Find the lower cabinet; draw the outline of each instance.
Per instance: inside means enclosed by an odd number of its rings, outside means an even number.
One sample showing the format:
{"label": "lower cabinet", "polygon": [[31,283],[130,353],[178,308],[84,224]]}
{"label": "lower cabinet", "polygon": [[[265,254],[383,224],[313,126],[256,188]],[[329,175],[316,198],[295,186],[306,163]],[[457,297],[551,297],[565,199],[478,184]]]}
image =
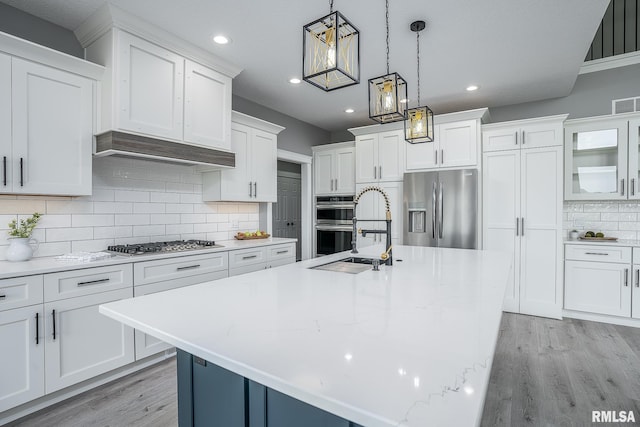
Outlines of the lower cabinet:
{"label": "lower cabinet", "polygon": [[216,426],[237,427],[361,427],[354,423],[257,383],[181,350],[178,350],[178,396],[179,426],[184,427]]}
{"label": "lower cabinet", "polygon": [[44,372],[45,344],[43,334],[43,315],[42,304],[20,308],[0,312],[0,342],[2,342],[2,349],[0,353],[0,412],[42,396],[45,392]]}
{"label": "lower cabinet", "polygon": [[134,361],[134,329],[99,313],[99,305],[110,302],[132,297],[132,288],[127,288],[52,302],[44,304],[45,320],[45,340],[46,350],[45,373],[46,393],[50,393],[125,365]]}
{"label": "lower cabinet", "polygon": [[276,267],[296,262],[296,243],[281,244],[263,247],[237,250],[229,252],[229,276],[233,276]]}
{"label": "lower cabinet", "polygon": [[565,309],[597,314],[630,318],[640,318],[640,265],[634,263],[640,258],[640,249],[620,246],[566,244],[565,249]]}

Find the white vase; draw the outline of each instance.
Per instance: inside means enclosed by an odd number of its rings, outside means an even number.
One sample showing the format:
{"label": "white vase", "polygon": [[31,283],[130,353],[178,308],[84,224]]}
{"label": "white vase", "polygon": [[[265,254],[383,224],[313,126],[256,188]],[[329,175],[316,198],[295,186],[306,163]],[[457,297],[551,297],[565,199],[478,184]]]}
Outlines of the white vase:
{"label": "white vase", "polygon": [[[38,246],[38,242],[36,239],[28,238],[9,238],[10,244],[6,251],[5,256],[8,261],[12,261],[16,262],[29,260],[33,255],[34,251],[36,251]],[[35,245],[35,248],[32,248],[32,245]]]}

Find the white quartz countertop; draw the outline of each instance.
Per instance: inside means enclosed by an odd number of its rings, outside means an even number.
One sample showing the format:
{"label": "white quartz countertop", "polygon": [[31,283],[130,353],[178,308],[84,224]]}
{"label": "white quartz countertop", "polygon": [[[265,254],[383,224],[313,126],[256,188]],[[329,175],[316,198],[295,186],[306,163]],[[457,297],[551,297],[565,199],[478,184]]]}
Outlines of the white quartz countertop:
{"label": "white quartz countertop", "polygon": [[136,256],[124,255],[116,255],[108,259],[88,262],[63,260],[58,260],[54,257],[49,257],[33,258],[29,261],[19,262],[0,261],[0,279],[22,276],[48,273],[67,270],[71,270],[104,266],[109,265],[137,262],[202,254],[229,251],[288,243],[292,243],[297,241],[297,239],[285,238],[271,238],[264,239],[236,240],[219,241],[215,242],[223,247],[209,248],[179,252],[157,253],[153,253]]}
{"label": "white quartz countertop", "polygon": [[626,240],[620,239],[616,241],[610,240],[591,240],[575,239],[577,240],[569,239],[565,239],[564,243],[567,244],[593,245],[619,246],[632,247],[640,247],[640,241],[636,240]]}
{"label": "white quartz countertop", "polygon": [[[504,293],[511,276],[511,254],[495,252],[422,247],[394,246],[394,265],[354,274],[308,269],[350,255],[345,252],[294,264],[102,305],[100,312],[207,360],[266,386],[367,427],[479,425],[502,313]],[[361,256],[377,257],[384,249],[380,246],[361,249]]]}

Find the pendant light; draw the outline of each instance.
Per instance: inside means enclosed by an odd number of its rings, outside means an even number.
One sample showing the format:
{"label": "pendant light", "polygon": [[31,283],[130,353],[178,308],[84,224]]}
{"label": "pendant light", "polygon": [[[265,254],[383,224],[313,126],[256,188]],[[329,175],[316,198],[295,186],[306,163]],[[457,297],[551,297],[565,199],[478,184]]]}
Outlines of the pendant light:
{"label": "pendant light", "polygon": [[416,33],[417,41],[417,107],[413,108],[407,110],[404,122],[405,138],[406,141],[413,144],[418,143],[433,142],[434,138],[433,117],[433,111],[426,105],[420,107],[420,32],[424,29],[426,25],[424,21],[415,21],[410,25],[410,29]]}
{"label": "pendant light", "polygon": [[303,26],[303,79],[309,83],[324,90],[329,91],[353,85],[358,84],[360,79],[359,32],[339,11],[333,11],[333,0],[330,0],[330,14]]}
{"label": "pendant light", "polygon": [[380,123],[386,123],[404,120],[407,100],[407,85],[405,80],[397,73],[389,73],[389,0],[385,0],[386,10],[385,18],[386,20],[386,74],[375,78],[369,79],[369,117],[373,120]]}

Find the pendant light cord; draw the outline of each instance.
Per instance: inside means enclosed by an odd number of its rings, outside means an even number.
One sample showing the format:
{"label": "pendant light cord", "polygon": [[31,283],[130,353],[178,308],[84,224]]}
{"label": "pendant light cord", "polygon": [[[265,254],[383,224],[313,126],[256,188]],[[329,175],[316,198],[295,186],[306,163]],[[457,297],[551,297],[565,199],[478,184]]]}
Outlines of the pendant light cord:
{"label": "pendant light cord", "polygon": [[417,84],[418,88],[417,92],[417,96],[418,108],[420,105],[420,43],[419,39],[420,31],[416,32],[417,40]]}
{"label": "pendant light cord", "polygon": [[390,49],[389,48],[389,0],[386,0],[386,18],[385,16],[386,22],[386,57],[387,75],[390,73],[389,58]]}
{"label": "pendant light cord", "polygon": [[334,1],[332,0],[330,0],[330,14],[333,13],[333,5]]}

